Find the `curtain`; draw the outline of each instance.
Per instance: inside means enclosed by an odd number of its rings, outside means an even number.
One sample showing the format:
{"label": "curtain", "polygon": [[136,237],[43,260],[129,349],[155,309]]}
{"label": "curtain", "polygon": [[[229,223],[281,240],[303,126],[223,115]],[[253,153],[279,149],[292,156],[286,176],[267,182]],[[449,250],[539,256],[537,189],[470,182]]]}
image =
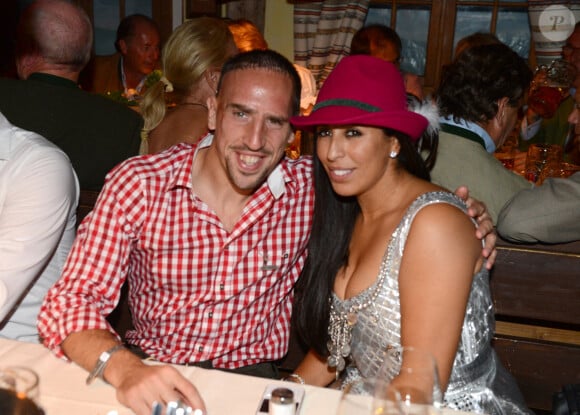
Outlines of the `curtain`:
{"label": "curtain", "polygon": [[544,64],[549,65],[551,61],[560,58],[563,47],[569,35],[573,32],[575,23],[580,21],[580,0],[557,1],[535,0],[528,0],[528,8],[532,37],[534,44],[536,55],[536,60],[538,65]]}
{"label": "curtain", "polygon": [[363,26],[369,8],[369,0],[350,1],[346,0],[325,0],[321,1],[297,1],[294,6],[294,62],[311,70],[319,88],[325,79],[342,57],[349,54],[351,39],[355,32]]}

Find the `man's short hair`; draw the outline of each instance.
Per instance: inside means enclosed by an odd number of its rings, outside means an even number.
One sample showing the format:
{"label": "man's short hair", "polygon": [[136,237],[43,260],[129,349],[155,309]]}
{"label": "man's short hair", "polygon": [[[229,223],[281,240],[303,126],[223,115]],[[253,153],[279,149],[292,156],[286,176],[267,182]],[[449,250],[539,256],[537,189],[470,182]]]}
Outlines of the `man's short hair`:
{"label": "man's short hair", "polygon": [[508,97],[510,106],[515,107],[520,103],[531,82],[533,75],[526,61],[504,43],[473,46],[465,50],[450,64],[444,68],[441,81],[436,93],[441,114],[445,116],[451,116],[473,122],[484,122],[490,120],[497,114],[498,108],[497,101],[504,97]]}
{"label": "man's short hair", "polygon": [[75,4],[62,0],[41,0],[32,3],[23,13],[20,19],[18,27],[16,52],[17,56],[39,55],[49,63],[63,65],[79,71],[85,66],[90,58],[92,46],[92,25],[88,16],[84,10]]}
{"label": "man's short hair", "polygon": [[141,14],[132,14],[122,19],[117,29],[116,35],[115,46],[116,50],[120,53],[120,48],[119,44],[120,40],[125,40],[137,34],[137,27],[138,23],[144,23],[149,25],[159,32],[158,24],[151,18],[145,15]]}
{"label": "man's short hair", "polygon": [[258,69],[264,69],[288,75],[292,82],[292,107],[293,115],[297,115],[300,110],[301,82],[300,78],[293,64],[287,58],[275,51],[269,49],[267,50],[256,50],[240,53],[229,59],[223,66],[220,79],[218,83],[218,91],[220,91],[222,85],[222,81],[227,73],[237,70]]}

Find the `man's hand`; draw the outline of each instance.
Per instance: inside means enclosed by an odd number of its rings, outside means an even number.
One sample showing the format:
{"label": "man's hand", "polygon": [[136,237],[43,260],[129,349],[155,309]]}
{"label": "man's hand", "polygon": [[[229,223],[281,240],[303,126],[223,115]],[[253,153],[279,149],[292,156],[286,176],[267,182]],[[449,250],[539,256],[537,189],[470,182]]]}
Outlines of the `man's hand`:
{"label": "man's hand", "polygon": [[[202,409],[205,413],[205,405],[194,385],[179,372],[175,367],[168,365],[147,365],[137,356],[127,349],[123,348],[112,354],[106,364],[103,375],[104,379],[116,389],[116,396],[120,403],[130,408],[137,415],[150,415],[155,402],[161,403],[165,407],[168,402],[179,400],[195,409]],[[70,334],[61,345],[63,352],[72,360],[90,372],[94,367],[98,357],[104,350],[108,350],[120,342],[108,330],[84,330]]]}
{"label": "man's hand", "polygon": [[479,239],[484,239],[485,243],[482,253],[483,257],[487,258],[486,267],[489,271],[493,267],[497,254],[496,244],[497,236],[493,222],[484,203],[469,196],[469,189],[465,186],[460,186],[455,190],[455,194],[459,197],[464,200],[468,207],[468,214],[477,221],[478,225],[476,229],[476,237]]}
{"label": "man's hand", "polygon": [[119,402],[133,410],[138,415],[150,415],[154,402],[162,403],[164,407],[171,401],[180,401],[195,409],[201,409],[205,412],[205,406],[196,388],[190,381],[183,377],[177,369],[169,365],[149,365],[139,362],[139,364],[133,364],[128,367],[124,366],[124,372],[120,382],[116,387],[116,395]]}

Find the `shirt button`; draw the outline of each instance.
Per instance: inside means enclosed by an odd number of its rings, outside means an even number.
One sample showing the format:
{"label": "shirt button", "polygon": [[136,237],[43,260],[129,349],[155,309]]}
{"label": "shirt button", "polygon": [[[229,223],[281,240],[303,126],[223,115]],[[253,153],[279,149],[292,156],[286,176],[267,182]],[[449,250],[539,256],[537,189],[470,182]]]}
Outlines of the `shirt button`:
{"label": "shirt button", "polygon": [[220,290],[224,290],[224,284],[222,283],[221,282],[219,286]]}
{"label": "shirt button", "polygon": [[209,312],[208,315],[209,318],[212,318],[213,316],[213,312]]}
{"label": "shirt button", "polygon": [[203,346],[198,346],[198,352],[203,352]]}

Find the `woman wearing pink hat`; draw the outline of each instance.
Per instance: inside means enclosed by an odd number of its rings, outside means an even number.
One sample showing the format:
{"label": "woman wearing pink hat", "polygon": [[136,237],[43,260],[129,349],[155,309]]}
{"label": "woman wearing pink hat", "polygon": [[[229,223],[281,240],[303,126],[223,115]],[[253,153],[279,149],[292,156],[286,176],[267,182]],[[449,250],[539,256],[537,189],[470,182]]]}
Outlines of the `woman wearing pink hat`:
{"label": "woman wearing pink hat", "polygon": [[464,203],[449,191],[429,182],[429,173],[417,151],[416,144],[428,125],[426,117],[408,110],[402,77],[394,65],[373,57],[358,55],[344,58],[325,81],[311,115],[291,118],[295,128],[315,131],[314,175],[316,196],[313,227],[306,266],[298,283],[295,315],[299,331],[311,350],[290,379],[326,386],[337,377],[342,385],[378,374],[386,349],[408,345],[430,352],[436,359],[441,386],[445,392],[444,404],[453,408],[490,414],[528,414],[513,380],[501,365],[490,344],[494,327],[494,317],[489,289],[489,277],[481,253],[481,242],[474,235],[474,222],[468,217]]}

